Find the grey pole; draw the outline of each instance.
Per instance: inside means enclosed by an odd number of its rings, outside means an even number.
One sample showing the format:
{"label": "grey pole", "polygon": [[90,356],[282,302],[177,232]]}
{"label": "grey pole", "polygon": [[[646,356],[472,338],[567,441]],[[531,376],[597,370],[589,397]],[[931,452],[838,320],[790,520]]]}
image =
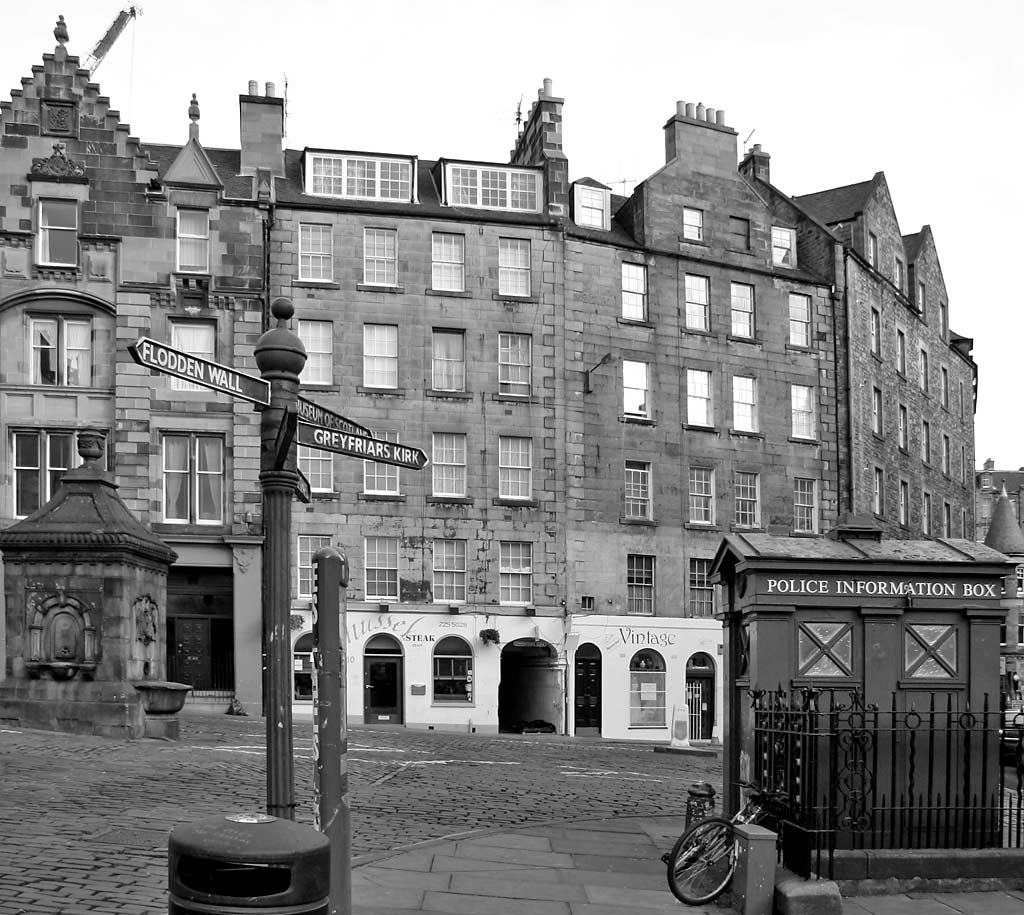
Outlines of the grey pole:
{"label": "grey pole", "polygon": [[306,361],[305,349],[299,337],[286,326],[295,311],[289,299],[279,298],[270,307],[277,324],[265,332],[256,343],[254,353],[262,378],[270,383],[270,404],[262,410],[261,421],[260,484],[263,501],[264,548],[263,555],[263,681],[267,736],[267,814],[294,821],[295,815],[291,693],[291,642],[289,625],[291,590],[291,509],[298,482],[298,474],[292,444],[297,407],[299,375]]}
{"label": "grey pole", "polygon": [[334,547],[325,547],[317,552],[313,560],[315,572],[314,637],[317,688],[314,712],[316,720],[315,788],[318,827],[330,840],[330,915],[351,915],[351,816],[348,786],[345,651],[345,589],[348,583],[348,565],[344,556]]}

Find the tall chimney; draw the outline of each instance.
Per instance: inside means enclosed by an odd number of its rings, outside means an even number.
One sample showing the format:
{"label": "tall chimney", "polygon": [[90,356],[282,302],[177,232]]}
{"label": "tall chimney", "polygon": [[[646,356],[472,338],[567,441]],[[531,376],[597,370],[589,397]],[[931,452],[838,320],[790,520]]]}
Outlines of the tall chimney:
{"label": "tall chimney", "polygon": [[545,77],[543,84],[524,124],[510,158],[510,165],[543,165],[547,208],[550,216],[569,216],[569,188],[567,159],[562,149],[562,107],[565,99],[553,95],[552,80]]}
{"label": "tall chimney", "polygon": [[240,174],[256,176],[259,170],[274,177],[284,177],[283,133],[284,129],[284,99],[274,97],[274,84],[266,83],[267,96],[259,96],[257,80],[249,81],[248,94],[239,96],[240,114],[240,136],[241,144]]}
{"label": "tall chimney", "polygon": [[675,114],[665,125],[665,139],[666,163],[680,157],[692,162],[698,171],[719,174],[734,174],[736,167],[737,132],[725,124],[725,110],[706,107],[701,103],[695,104],[677,100]]}
{"label": "tall chimney", "polygon": [[739,172],[748,178],[755,178],[765,183],[770,183],[770,155],[762,151],[761,144],[754,144],[744,157],[739,166]]}

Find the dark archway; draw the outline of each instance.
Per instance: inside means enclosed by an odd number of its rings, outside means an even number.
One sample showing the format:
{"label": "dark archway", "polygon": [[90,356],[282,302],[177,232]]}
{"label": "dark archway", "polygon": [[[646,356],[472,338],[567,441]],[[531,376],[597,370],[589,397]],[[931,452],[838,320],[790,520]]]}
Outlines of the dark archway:
{"label": "dark archway", "polygon": [[537,638],[520,638],[509,643],[502,649],[500,679],[498,694],[498,716],[499,730],[509,732],[558,732],[563,718],[563,679],[557,663],[557,653],[550,643]]}
{"label": "dark archway", "polygon": [[690,657],[686,665],[686,694],[689,716],[689,735],[692,740],[712,740],[715,717],[715,667],[712,659],[707,653],[699,652]]}

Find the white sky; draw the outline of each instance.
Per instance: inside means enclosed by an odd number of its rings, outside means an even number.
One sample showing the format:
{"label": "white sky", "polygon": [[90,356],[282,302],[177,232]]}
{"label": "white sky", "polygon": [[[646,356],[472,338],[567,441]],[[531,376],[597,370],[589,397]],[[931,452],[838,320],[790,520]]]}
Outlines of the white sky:
{"label": "white sky", "polygon": [[[143,0],[143,15],[120,36],[95,78],[139,138],[154,143],[185,143],[191,94],[196,92],[201,107],[200,140],[207,146],[238,146],[238,98],[251,79],[288,87],[287,144],[503,161],[514,144],[519,99],[526,114],[545,76],[564,100],[564,142],[572,180],[589,174],[620,192],[664,164],[663,127],[680,99],[726,110],[726,123],[738,132],[740,153],[749,134],[771,154],[772,183],[792,196],[858,182],[885,171],[904,235],[932,225],[950,299],[950,327],[973,340],[980,376],[976,430],[978,463],[991,456],[1000,470],[1024,466],[1024,445],[1013,406],[1022,382],[1012,373],[1024,335],[1024,304],[1014,282],[1016,220],[1024,210],[1024,182],[1012,163],[1024,164],[1024,58],[1024,2],[1017,0],[724,0],[713,4],[688,0],[517,0],[391,0],[376,2],[296,0]],[[68,50],[84,59],[124,5],[120,0],[67,0],[55,5],[5,2],[0,40],[0,98],[56,45],[51,32],[59,12],[64,14],[70,34]]]}

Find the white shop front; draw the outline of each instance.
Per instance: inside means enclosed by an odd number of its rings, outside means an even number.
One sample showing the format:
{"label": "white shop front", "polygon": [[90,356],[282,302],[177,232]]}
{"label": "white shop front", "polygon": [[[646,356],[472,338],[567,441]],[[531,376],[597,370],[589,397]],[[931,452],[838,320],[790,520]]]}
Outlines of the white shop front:
{"label": "white shop front", "polygon": [[722,726],[722,623],[712,618],[649,618],[598,615],[573,618],[567,643],[569,731],[576,734],[598,734],[607,738],[668,742],[674,733],[681,737],[680,725],[685,720],[690,740],[720,742]]}
{"label": "white shop front", "polygon": [[[539,728],[542,722],[564,734],[566,719],[565,621],[561,618],[432,612],[428,610],[376,612],[350,609],[346,615],[347,713],[349,724],[395,724],[415,728],[482,733]],[[293,634],[296,701],[310,701],[313,674],[311,616],[306,612]]]}

